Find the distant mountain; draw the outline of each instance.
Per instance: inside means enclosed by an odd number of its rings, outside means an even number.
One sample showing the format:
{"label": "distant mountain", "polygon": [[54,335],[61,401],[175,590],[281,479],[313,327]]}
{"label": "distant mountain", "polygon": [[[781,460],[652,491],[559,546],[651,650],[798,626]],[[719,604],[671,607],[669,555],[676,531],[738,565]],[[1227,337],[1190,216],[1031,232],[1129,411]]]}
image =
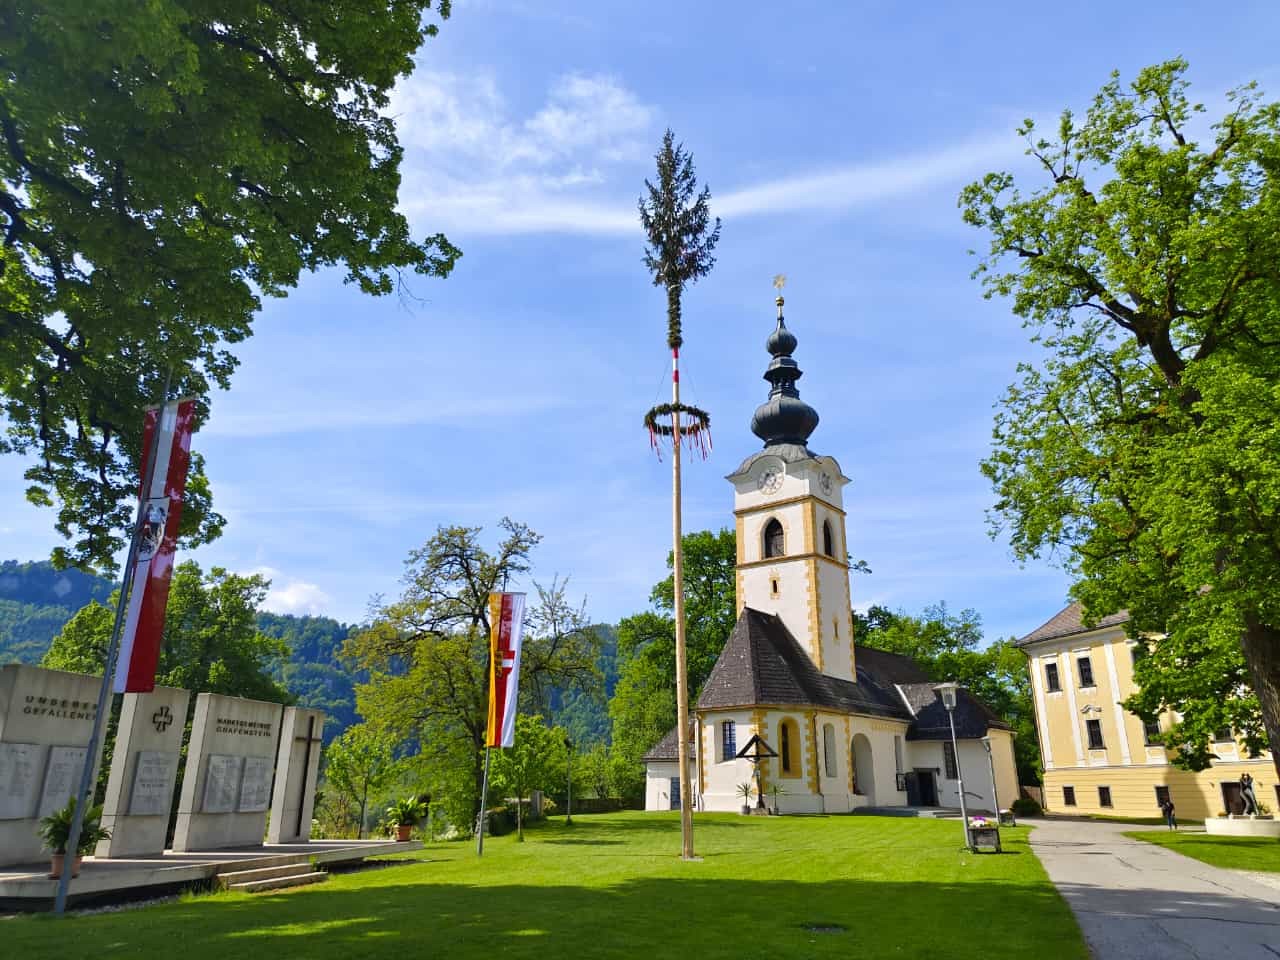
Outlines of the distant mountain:
{"label": "distant mountain", "polygon": [[[61,629],[76,612],[91,601],[106,603],[117,586],[111,580],[77,570],[58,571],[47,561],[23,563],[13,560],[0,562],[0,664],[14,662],[38,664]],[[331,719],[325,726],[326,742],[356,722],[354,684],[363,680],[339,661],[341,647],[352,627],[327,617],[281,615],[263,612],[256,617],[259,631],[284,640],[290,649],[289,661],[277,664],[273,672],[297,699],[298,704],[324,710]]]}
{"label": "distant mountain", "polygon": [[94,574],[72,569],[58,571],[47,561],[23,563],[10,559],[0,563],[0,662],[38,663],[56,635],[75,612],[91,601],[106,602],[115,588],[112,581]]}

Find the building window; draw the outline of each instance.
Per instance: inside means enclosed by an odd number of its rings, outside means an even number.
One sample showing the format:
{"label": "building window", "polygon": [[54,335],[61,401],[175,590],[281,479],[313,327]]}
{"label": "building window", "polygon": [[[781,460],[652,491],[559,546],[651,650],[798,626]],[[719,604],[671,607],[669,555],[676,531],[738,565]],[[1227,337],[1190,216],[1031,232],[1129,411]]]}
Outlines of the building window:
{"label": "building window", "polygon": [[1101,721],[1097,719],[1087,719],[1086,724],[1089,750],[1100,750],[1105,749],[1102,733]]}
{"label": "building window", "polygon": [[777,578],[771,578],[770,582],[771,592],[771,596],[776,597],[779,595],[779,582]]}
{"label": "building window", "polygon": [[764,556],[767,558],[784,556],[785,552],[784,532],[781,524],[775,517],[768,521],[764,529]]}
{"label": "building window", "polygon": [[1061,690],[1058,665],[1055,663],[1047,663],[1045,666],[1045,675],[1047,692],[1057,692]]}
{"label": "building window", "polygon": [[800,776],[800,759],[797,752],[800,747],[799,729],[794,719],[786,718],[779,723],[779,756],[782,776],[795,777]]}
{"label": "building window", "polygon": [[834,557],[835,555],[833,540],[833,536],[830,522],[824,520],[823,527],[823,551],[827,556]]}
{"label": "building window", "polygon": [[1163,810],[1164,805],[1170,801],[1170,790],[1168,786],[1154,786],[1157,807]]}
{"label": "building window", "polygon": [[1161,731],[1159,718],[1149,720],[1143,720],[1144,739],[1146,745],[1158,745],[1158,741]]}
{"label": "building window", "polygon": [[834,779],[837,775],[836,744],[834,726],[829,723],[824,725],[823,731],[824,764],[826,777]]}
{"label": "building window", "polygon": [[958,780],[958,770],[956,756],[953,744],[949,741],[943,741],[945,777],[952,780]]}
{"label": "building window", "polygon": [[1064,806],[1076,806],[1076,800],[1074,786],[1063,786],[1063,802]]}
{"label": "building window", "polygon": [[901,736],[894,736],[894,743],[895,772],[899,774],[904,773],[903,764],[903,742]]}
{"label": "building window", "polygon": [[1234,737],[1231,727],[1225,727],[1219,729],[1214,732],[1214,743],[1234,743]]}
{"label": "building window", "polygon": [[1112,801],[1111,790],[1109,786],[1098,786],[1099,806],[1109,808],[1113,806]]}
{"label": "building window", "polygon": [[673,810],[677,810],[681,808],[680,777],[671,777],[669,783],[669,809]]}
{"label": "building window", "polygon": [[1094,687],[1095,683],[1092,671],[1091,661],[1088,655],[1079,657],[1077,661],[1079,676],[1079,682],[1081,687]]}
{"label": "building window", "polygon": [[722,761],[726,761],[734,759],[737,753],[736,746],[736,723],[732,720],[724,720],[721,725]]}

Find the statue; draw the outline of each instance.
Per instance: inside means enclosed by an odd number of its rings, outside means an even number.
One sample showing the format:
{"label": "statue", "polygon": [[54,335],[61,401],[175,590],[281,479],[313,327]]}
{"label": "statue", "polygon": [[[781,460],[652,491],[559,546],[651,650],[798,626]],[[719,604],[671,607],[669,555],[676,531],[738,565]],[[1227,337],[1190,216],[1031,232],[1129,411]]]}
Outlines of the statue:
{"label": "statue", "polygon": [[1246,772],[1241,775],[1240,781],[1241,797],[1244,805],[1243,814],[1245,815],[1256,816],[1259,811],[1256,797],[1253,786],[1253,779],[1249,773]]}

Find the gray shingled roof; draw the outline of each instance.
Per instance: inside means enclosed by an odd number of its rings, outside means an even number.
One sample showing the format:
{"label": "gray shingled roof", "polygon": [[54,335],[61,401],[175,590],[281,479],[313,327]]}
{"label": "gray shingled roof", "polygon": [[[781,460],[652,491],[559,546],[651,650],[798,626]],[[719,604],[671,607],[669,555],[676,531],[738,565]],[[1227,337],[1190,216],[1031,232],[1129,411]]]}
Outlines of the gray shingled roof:
{"label": "gray shingled roof", "polygon": [[1078,602],[1069,605],[1041,626],[1016,642],[1016,646],[1024,646],[1045,640],[1056,639],[1124,623],[1129,620],[1129,614],[1126,610],[1101,618],[1094,627],[1086,627],[1083,622],[1083,608]]}
{"label": "gray shingled roof", "polygon": [[[642,761],[671,761],[678,762],[677,726],[673,726],[663,738],[656,744],[642,757]],[[690,740],[690,750],[692,751],[696,739],[691,735]]]}
{"label": "gray shingled roof", "polygon": [[[898,688],[914,715],[914,719],[907,733],[907,740],[950,740],[951,728],[946,709],[932,682],[899,684]],[[957,739],[976,739],[985,735],[990,728],[1011,729],[987,705],[962,688],[958,692],[954,718]]]}
{"label": "gray shingled roof", "polygon": [[[710,710],[761,705],[822,707],[843,712],[889,717],[909,722],[907,740],[948,739],[951,732],[946,710],[922,667],[910,657],[860,645],[856,646],[857,683],[821,674],[777,615],[744,608],[697,701],[697,710]],[[957,738],[974,739],[985,735],[990,728],[1010,729],[989,707],[963,689],[959,693],[955,716]],[[675,727],[644,756],[643,760],[677,760]]]}
{"label": "gray shingled roof", "polygon": [[697,708],[701,710],[767,704],[824,707],[841,711],[896,717],[909,720],[910,716],[891,686],[862,671],[857,683],[823,675],[799,645],[778,616],[746,607],[742,612],[698,699]]}

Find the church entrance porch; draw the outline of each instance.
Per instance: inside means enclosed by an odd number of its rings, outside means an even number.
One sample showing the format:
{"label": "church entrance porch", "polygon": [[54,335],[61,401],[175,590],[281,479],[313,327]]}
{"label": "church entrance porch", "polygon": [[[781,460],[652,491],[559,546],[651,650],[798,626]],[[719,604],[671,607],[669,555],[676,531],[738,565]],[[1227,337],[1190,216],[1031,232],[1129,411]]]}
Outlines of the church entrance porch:
{"label": "church entrance porch", "polygon": [[934,771],[927,769],[917,769],[905,774],[905,780],[908,806],[917,807],[936,807],[938,803],[937,789]]}
{"label": "church entrance porch", "polygon": [[866,802],[872,804],[876,803],[874,760],[870,741],[866,735],[859,733],[852,738],[851,751],[854,773],[854,785],[855,793],[866,798]]}

